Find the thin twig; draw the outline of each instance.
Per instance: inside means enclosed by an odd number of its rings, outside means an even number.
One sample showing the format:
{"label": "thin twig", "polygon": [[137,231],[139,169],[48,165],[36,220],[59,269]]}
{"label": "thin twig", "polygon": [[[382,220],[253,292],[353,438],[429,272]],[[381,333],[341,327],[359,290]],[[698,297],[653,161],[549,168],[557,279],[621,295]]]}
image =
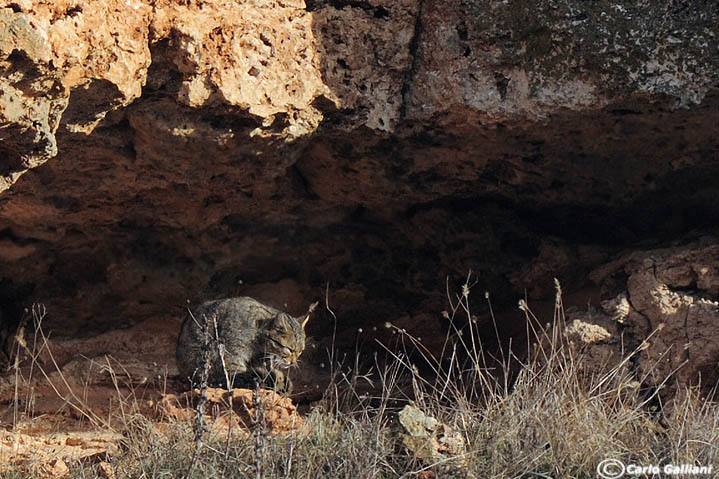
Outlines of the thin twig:
{"label": "thin twig", "polygon": [[[202,448],[204,444],[203,437],[206,427],[204,420],[205,405],[208,399],[207,394],[209,373],[211,365],[210,360],[211,334],[209,330],[207,317],[203,315],[203,324],[200,324],[203,338],[202,351],[202,367],[200,371],[200,395],[195,410],[195,420],[193,426],[195,435],[194,439],[195,447],[190,464],[184,478],[188,479],[199,457]],[[195,317],[188,307],[188,311],[192,319],[196,321]]]}

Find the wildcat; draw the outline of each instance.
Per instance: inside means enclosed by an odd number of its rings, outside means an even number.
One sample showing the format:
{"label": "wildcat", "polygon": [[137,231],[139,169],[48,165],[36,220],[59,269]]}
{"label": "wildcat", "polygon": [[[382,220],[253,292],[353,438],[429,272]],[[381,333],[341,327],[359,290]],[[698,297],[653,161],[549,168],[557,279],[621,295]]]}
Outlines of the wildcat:
{"label": "wildcat", "polygon": [[[305,316],[296,318],[249,297],[238,297],[205,302],[184,320],[178,340],[176,356],[180,375],[196,384],[200,382],[203,365],[203,349],[207,343],[210,363],[208,384],[227,388],[227,378],[234,387],[254,387],[256,383],[274,388],[278,392],[289,393],[292,385],[286,370],[296,364],[305,347],[305,326],[317,303],[313,304]],[[203,335],[209,333],[208,339]]]}

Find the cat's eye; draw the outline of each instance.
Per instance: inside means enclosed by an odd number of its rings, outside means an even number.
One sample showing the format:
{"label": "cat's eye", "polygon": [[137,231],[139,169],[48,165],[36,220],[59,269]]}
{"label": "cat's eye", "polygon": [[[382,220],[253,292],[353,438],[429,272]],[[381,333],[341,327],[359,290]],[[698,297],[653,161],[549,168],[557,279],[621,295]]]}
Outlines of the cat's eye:
{"label": "cat's eye", "polygon": [[280,350],[284,353],[286,354],[290,354],[294,353],[294,349],[285,346],[278,341],[272,338],[268,339]]}

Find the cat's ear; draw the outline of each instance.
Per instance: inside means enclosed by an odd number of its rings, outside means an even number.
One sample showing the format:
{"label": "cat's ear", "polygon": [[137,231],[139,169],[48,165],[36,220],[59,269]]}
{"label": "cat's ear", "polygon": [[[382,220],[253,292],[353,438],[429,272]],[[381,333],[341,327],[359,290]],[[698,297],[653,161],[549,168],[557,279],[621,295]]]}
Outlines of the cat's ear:
{"label": "cat's ear", "polygon": [[314,302],[309,308],[308,312],[303,320],[302,319],[301,325],[303,329],[304,329],[306,325],[310,318],[311,314],[316,308],[318,304],[318,302]]}

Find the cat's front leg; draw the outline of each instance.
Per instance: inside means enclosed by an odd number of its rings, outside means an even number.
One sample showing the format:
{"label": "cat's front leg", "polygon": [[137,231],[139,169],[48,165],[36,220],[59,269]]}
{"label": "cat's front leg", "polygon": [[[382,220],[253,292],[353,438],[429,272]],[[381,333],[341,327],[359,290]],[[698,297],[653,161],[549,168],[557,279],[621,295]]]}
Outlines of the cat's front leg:
{"label": "cat's front leg", "polygon": [[270,387],[267,385],[274,383],[274,372],[269,365],[262,364],[253,368],[254,380],[256,384],[263,388]]}
{"label": "cat's front leg", "polygon": [[278,369],[274,369],[273,372],[274,385],[274,389],[277,393],[284,394],[289,394],[292,389],[292,383],[288,375],[283,371]]}

